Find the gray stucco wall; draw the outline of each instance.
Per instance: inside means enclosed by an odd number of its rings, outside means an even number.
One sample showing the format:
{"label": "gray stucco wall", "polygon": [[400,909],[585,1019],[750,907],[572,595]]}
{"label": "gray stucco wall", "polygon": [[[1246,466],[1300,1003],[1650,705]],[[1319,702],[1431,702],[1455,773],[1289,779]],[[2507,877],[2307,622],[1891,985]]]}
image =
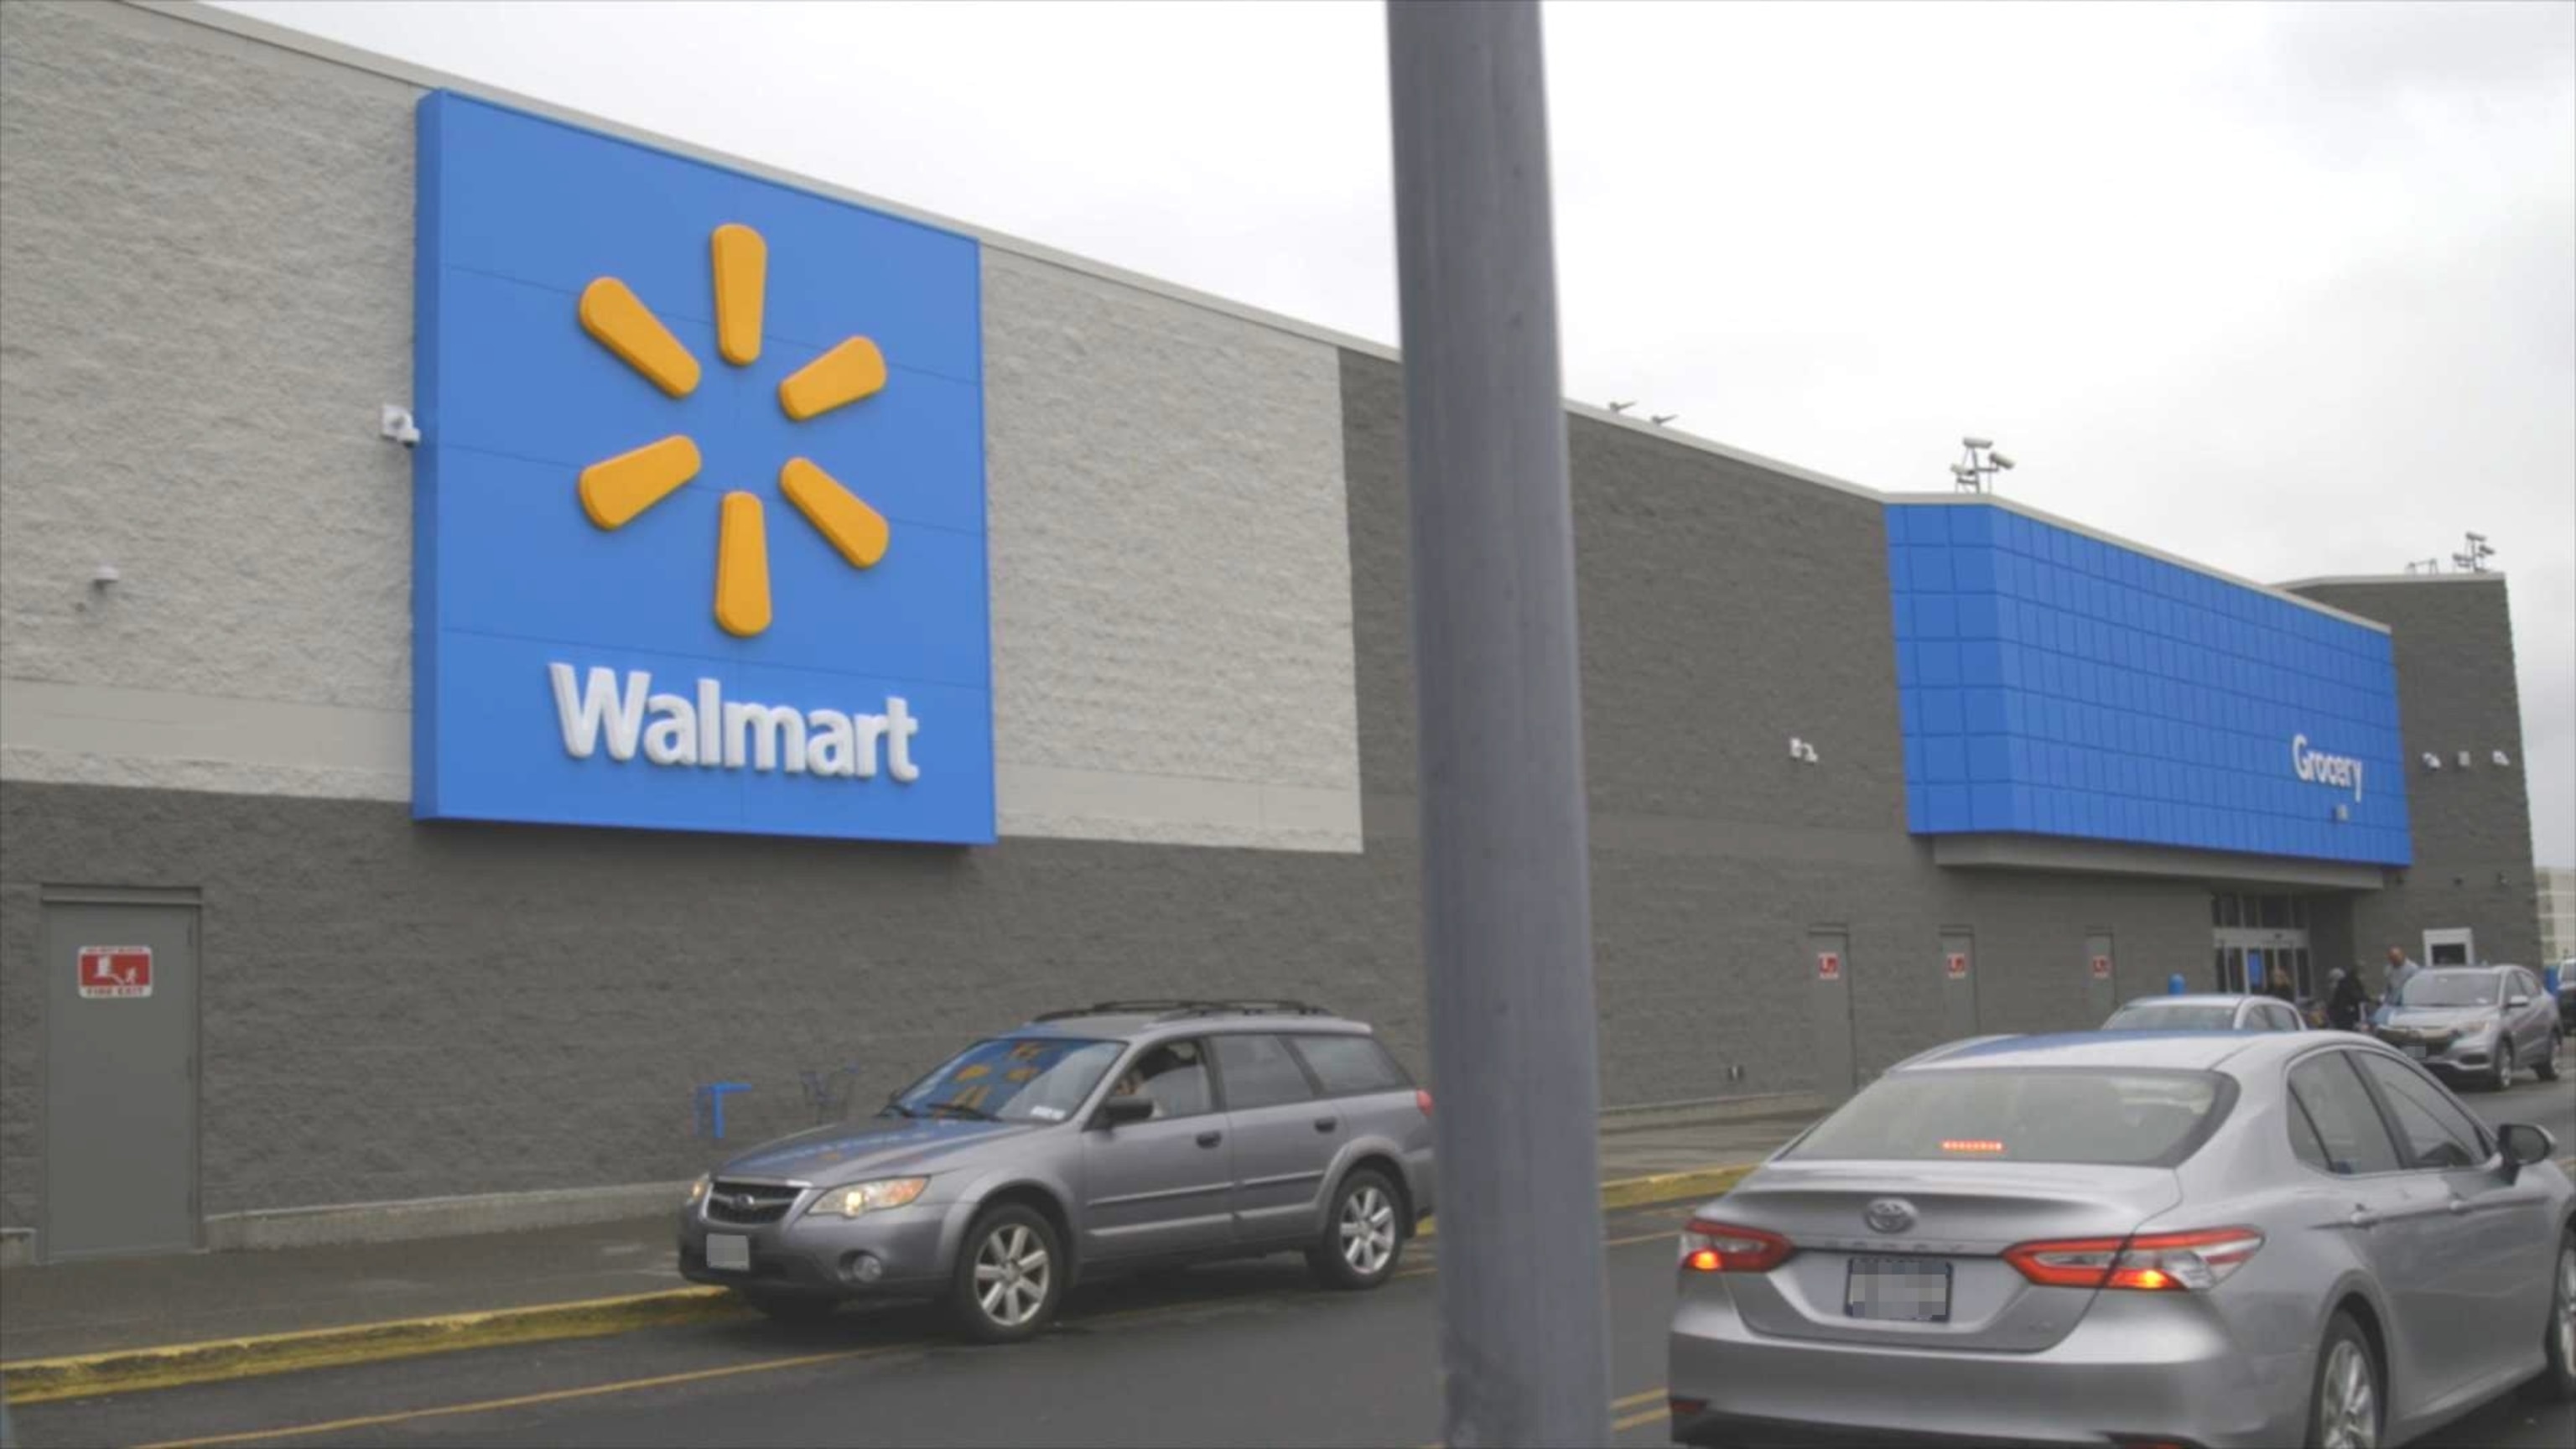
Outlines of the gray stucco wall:
{"label": "gray stucco wall", "polygon": [[[2481,956],[2491,961],[2541,964],[2528,799],[2506,579],[2498,575],[2438,576],[2300,585],[2302,595],[2390,625],[2398,674],[2401,734],[2407,754],[2414,862],[2385,889],[2354,902],[2355,947],[2379,972],[2387,945],[2401,945],[2420,959],[2424,930],[2468,926]],[[2442,757],[2443,769],[2427,770],[2419,760],[2427,751]],[[2513,762],[2505,768],[2491,762],[2499,749]]]}
{"label": "gray stucco wall", "polygon": [[[12,776],[402,797],[400,770],[409,698],[409,455],[375,438],[378,406],[409,396],[412,190],[410,88],[340,67],[279,64],[273,54],[119,5],[8,4],[0,14],[0,460],[0,661],[9,685],[0,701],[0,769]],[[100,564],[123,575],[106,591],[90,584]]]}

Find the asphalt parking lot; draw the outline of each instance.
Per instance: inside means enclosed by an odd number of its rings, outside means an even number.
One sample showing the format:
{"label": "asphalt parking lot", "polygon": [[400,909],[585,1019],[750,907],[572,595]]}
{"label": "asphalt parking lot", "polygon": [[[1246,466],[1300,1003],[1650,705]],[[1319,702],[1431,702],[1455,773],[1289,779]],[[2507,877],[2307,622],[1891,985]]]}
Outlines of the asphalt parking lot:
{"label": "asphalt parking lot", "polygon": [[[747,1319],[34,1406],[14,1411],[20,1442],[35,1447],[103,1444],[564,1445],[1427,1445],[1439,1437],[1434,1239],[1415,1245],[1401,1279],[1375,1294],[1343,1295],[1315,1289],[1293,1257],[1207,1268],[1077,1290],[1058,1329],[1030,1345],[980,1349],[949,1342],[927,1311],[897,1306],[853,1311],[820,1328],[789,1329]],[[1613,1212],[1604,1219],[1611,1302],[1614,1444],[1664,1443],[1664,1333],[1672,1292],[1673,1235],[1689,1210],[1681,1204]],[[2576,1407],[2516,1397],[2495,1403],[2432,1437],[2433,1444],[2559,1449],[2576,1441]],[[2576,1087],[2565,1081],[2465,1099],[2490,1121],[2537,1121],[2576,1151]]]}

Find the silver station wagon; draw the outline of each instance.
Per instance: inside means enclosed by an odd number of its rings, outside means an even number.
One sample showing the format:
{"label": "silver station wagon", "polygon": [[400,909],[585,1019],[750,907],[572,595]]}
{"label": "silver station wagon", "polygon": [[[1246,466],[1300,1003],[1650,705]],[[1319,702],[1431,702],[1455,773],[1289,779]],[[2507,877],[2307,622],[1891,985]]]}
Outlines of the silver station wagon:
{"label": "silver station wagon", "polygon": [[988,1342],[1025,1338],[1045,1328],[1073,1281],[1134,1268],[1303,1250],[1316,1275],[1334,1288],[1374,1288],[1391,1278],[1406,1242],[1433,1207],[1431,1103],[1365,1026],[1298,1002],[1112,1002],[1051,1014],[974,1044],[890,1099],[875,1121],[818,1127],[741,1153],[694,1184],[681,1217],[678,1252],[685,1277],[728,1287],[774,1318],[819,1317],[854,1297],[909,1297],[943,1301],[967,1336]]}

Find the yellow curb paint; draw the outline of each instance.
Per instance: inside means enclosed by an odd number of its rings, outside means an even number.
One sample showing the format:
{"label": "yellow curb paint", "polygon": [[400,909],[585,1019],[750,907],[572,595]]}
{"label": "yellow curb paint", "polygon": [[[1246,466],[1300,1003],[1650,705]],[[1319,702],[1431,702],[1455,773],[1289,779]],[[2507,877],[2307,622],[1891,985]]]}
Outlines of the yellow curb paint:
{"label": "yellow curb paint", "polygon": [[[742,1316],[746,1311],[721,1287],[692,1288],[628,1296],[0,1364],[7,1404],[30,1404],[376,1362],[521,1343],[610,1335],[647,1328]],[[1752,1170],[1754,1163],[1605,1182],[1601,1196],[1605,1210],[1681,1201],[1720,1194]],[[1670,1236],[1659,1233],[1610,1240],[1605,1246],[1620,1246]],[[1419,1277],[1435,1270],[1428,1266],[1399,1271],[1398,1277]],[[1433,1237],[1437,1221],[1425,1221],[1416,1236]]]}
{"label": "yellow curb paint", "polygon": [[0,1363],[0,1381],[10,1405],[26,1404],[375,1362],[518,1343],[610,1335],[640,1329],[738,1316],[746,1312],[722,1288],[704,1287],[635,1295],[83,1355]]}
{"label": "yellow curb paint", "polygon": [[[1602,1184],[1602,1208],[1611,1210],[1684,1201],[1721,1194],[1738,1182],[1760,1164],[1735,1164],[1721,1167],[1616,1180]],[[1417,1238],[1436,1236],[1436,1218],[1425,1220],[1415,1232]]]}

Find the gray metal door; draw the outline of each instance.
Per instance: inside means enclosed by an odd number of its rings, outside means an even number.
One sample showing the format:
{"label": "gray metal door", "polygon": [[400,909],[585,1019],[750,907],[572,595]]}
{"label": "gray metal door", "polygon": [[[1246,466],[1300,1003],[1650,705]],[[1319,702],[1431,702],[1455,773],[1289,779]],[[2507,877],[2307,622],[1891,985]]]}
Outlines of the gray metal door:
{"label": "gray metal door", "polygon": [[1973,938],[1967,931],[1949,931],[1941,935],[1939,968],[1942,972],[1945,1040],[1955,1041],[1976,1035],[1979,1029]]}
{"label": "gray metal door", "polygon": [[1856,1086],[1847,935],[1835,930],[1811,930],[1804,968],[1813,981],[1816,1091],[1836,1101],[1850,1095]]}
{"label": "gray metal door", "polygon": [[47,1260],[111,1254],[185,1251],[197,1244],[197,912],[195,906],[47,901],[43,907],[46,926],[45,1202],[38,1249]]}
{"label": "gray metal door", "polygon": [[2098,1025],[2117,1009],[2118,989],[2116,978],[2116,959],[2112,934],[2107,931],[2097,931],[2086,936],[2084,968],[2090,1019],[2084,1024],[2089,1027]]}

